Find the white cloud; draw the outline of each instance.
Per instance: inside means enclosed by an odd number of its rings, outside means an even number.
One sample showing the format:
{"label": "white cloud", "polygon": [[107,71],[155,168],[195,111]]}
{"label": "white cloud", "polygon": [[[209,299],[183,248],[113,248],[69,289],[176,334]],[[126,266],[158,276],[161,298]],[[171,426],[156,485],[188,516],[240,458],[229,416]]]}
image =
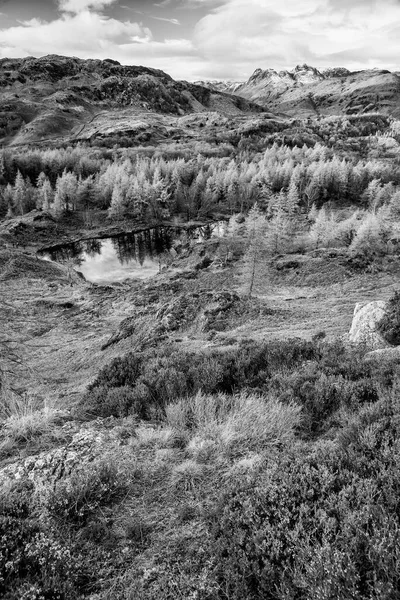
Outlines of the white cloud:
{"label": "white cloud", "polygon": [[246,77],[257,67],[267,67],[283,68],[292,67],[299,63],[308,62],[316,66],[327,66],[335,64],[339,57],[344,65],[354,68],[369,66],[396,68],[400,45],[397,36],[391,35],[400,20],[400,4],[395,0],[354,0],[352,2],[341,0],[247,0],[231,0],[215,9],[198,23],[195,32],[194,41],[199,53],[208,62],[204,72],[213,76]]}
{"label": "white cloud", "polygon": [[34,19],[21,25],[1,31],[1,39],[0,56],[21,56],[32,55],[39,56],[52,53],[81,56],[94,56],[107,51],[112,54],[115,48],[122,44],[132,43],[134,41],[150,42],[152,38],[151,31],[137,23],[120,21],[105,17],[99,14],[87,11],[72,15],[64,15],[60,18],[49,23]]}

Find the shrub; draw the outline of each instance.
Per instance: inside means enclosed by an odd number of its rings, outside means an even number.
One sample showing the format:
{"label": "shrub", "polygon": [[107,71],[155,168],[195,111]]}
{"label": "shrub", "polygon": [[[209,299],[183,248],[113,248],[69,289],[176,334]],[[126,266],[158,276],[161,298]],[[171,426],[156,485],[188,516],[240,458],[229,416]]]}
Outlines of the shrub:
{"label": "shrub", "polygon": [[[178,428],[191,426],[186,420],[196,419],[195,410],[212,410],[203,418],[216,419],[217,415],[211,416],[216,404],[214,397],[208,407],[203,398],[197,408],[191,405],[192,400],[177,404],[179,398],[195,398],[199,391],[215,397],[222,393],[229,395],[248,390],[268,398],[275,397],[282,403],[298,403],[302,408],[302,435],[314,436],[326,431],[335,413],[343,408],[355,411],[360,404],[377,401],[379,387],[391,387],[396,373],[395,365],[379,366],[363,362],[361,350],[346,348],[342,342],[328,343],[322,340],[307,341],[294,339],[285,341],[255,342],[243,342],[237,348],[219,352],[189,353],[168,349],[158,354],[153,350],[142,354],[139,358],[129,355],[116,361],[102,371],[84,398],[79,408],[80,415],[88,414],[91,418],[97,416],[124,416],[133,413],[144,419],[163,418],[167,404],[174,404],[168,416],[171,426]],[[180,419],[180,423],[172,423],[171,418]],[[172,417],[172,410],[182,412]]]}
{"label": "shrub", "polygon": [[48,598],[53,600],[67,598],[72,599],[76,597],[75,585],[76,581],[76,562],[70,551],[63,543],[59,541],[54,533],[46,530],[46,524],[40,517],[33,492],[33,483],[23,480],[4,485],[0,493],[0,593],[2,598],[12,600]]}
{"label": "shrub", "polygon": [[387,304],[385,316],[383,316],[378,325],[378,330],[389,343],[393,345],[400,345],[400,292],[396,291],[394,295],[390,299]]}
{"label": "shrub", "polygon": [[210,521],[218,563],[218,573],[220,586],[232,600],[259,599],[263,598],[280,599],[295,598],[301,600],[334,598],[368,600],[373,597],[395,600],[400,592],[398,572],[400,565],[400,537],[399,518],[390,496],[398,484],[398,473],[385,490],[376,480],[358,476],[341,464],[338,456],[336,465],[326,457],[318,462],[307,456],[286,456],[266,472],[258,472],[247,482],[234,480],[221,499],[219,508]]}

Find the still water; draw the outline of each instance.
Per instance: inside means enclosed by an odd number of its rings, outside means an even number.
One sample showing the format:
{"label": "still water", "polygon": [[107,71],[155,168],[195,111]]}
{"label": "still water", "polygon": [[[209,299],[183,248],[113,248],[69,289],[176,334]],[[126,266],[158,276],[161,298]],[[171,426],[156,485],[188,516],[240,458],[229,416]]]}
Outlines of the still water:
{"label": "still water", "polygon": [[43,250],[38,254],[44,259],[72,265],[76,270],[81,272],[88,281],[102,284],[122,281],[128,278],[145,280],[159,272],[161,268],[170,263],[176,255],[173,248],[179,253],[180,246],[187,244],[223,236],[226,225],[224,221],[211,224],[186,230],[170,227],[159,227],[135,233],[128,233],[104,239],[94,238]]}

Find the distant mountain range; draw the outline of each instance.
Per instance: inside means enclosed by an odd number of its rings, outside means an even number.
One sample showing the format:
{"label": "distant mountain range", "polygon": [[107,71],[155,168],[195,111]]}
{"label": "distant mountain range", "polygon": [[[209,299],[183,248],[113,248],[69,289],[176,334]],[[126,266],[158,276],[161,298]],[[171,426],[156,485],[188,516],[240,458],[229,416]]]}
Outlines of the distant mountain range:
{"label": "distant mountain range", "polygon": [[290,71],[256,70],[247,82],[205,81],[193,83],[177,81],[162,71],[139,66],[124,66],[113,60],[90,60],[52,55],[40,58],[0,59],[0,145],[38,143],[43,141],[64,142],[112,138],[111,143],[117,143],[124,137],[127,144],[149,143],[155,145],[164,140],[206,139],[215,136],[215,127],[230,127],[225,117],[246,119],[246,115],[263,112],[283,118],[288,117],[306,118],[318,115],[347,115],[374,112],[400,117],[400,75],[386,70],[370,70],[351,72],[343,67],[322,71],[307,65],[301,65]]}
{"label": "distant mountain range", "polygon": [[253,101],[274,112],[286,113],[291,116],[306,116],[320,114],[351,114],[377,111],[400,117],[400,80],[399,73],[376,69],[352,72],[345,68],[332,68],[321,71],[311,66],[303,64],[290,71],[286,70],[281,71],[256,69],[247,82],[195,82],[213,90],[227,92]]}
{"label": "distant mountain range", "polygon": [[[102,136],[118,132],[122,134],[131,133],[136,130],[140,115],[149,114],[182,116],[186,114],[213,111],[228,115],[263,111],[260,107],[241,97],[225,94],[220,91],[182,81],[176,81],[162,71],[139,66],[123,66],[113,60],[85,60],[54,55],[39,58],[0,59],[0,143],[5,144],[33,143],[44,140],[87,139],[85,128],[101,115]],[[96,129],[92,127],[90,131],[96,136]],[[143,130],[143,119],[140,123]]]}

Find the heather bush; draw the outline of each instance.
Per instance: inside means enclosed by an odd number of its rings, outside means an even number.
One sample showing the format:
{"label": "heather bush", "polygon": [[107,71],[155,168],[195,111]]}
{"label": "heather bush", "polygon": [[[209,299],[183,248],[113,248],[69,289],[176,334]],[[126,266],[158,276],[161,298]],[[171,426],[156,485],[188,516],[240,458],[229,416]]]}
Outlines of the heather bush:
{"label": "heather bush", "polygon": [[218,557],[220,585],[232,599],[268,598],[275,599],[297,598],[301,600],[312,598],[354,598],[368,600],[372,597],[394,599],[400,594],[400,580],[398,575],[400,564],[400,536],[399,517],[393,504],[392,495],[399,486],[398,471],[391,486],[385,488],[375,479],[361,478],[350,470],[326,461],[317,463],[309,457],[290,456],[284,458],[265,473],[258,473],[243,486],[243,479],[232,483],[212,521],[215,551]]}
{"label": "heather bush", "polygon": [[[230,395],[243,391],[251,391],[269,398],[274,397],[282,403],[295,403],[302,407],[302,435],[314,437],[328,429],[335,414],[343,408],[355,411],[361,404],[375,402],[380,388],[390,387],[398,370],[394,364],[388,364],[383,367],[362,361],[362,349],[349,349],[341,342],[328,343],[321,340],[307,341],[296,339],[284,341],[256,342],[243,342],[237,348],[222,352],[187,353],[171,349],[158,353],[150,351],[139,356],[128,355],[114,361],[102,371],[85,396],[79,408],[79,413],[92,416],[123,416],[134,414],[144,419],[164,417],[167,404],[175,404],[180,398],[194,398],[199,391],[215,396],[222,393]],[[192,409],[189,402],[186,417],[182,414],[179,419],[193,418],[189,414]]]}
{"label": "heather bush", "polygon": [[27,600],[45,598],[51,600],[72,599],[76,597],[76,585],[77,564],[68,547],[58,539],[54,531],[49,530],[41,515],[33,490],[33,482],[22,480],[4,485],[0,493],[0,596],[6,600]]}
{"label": "heather bush", "polygon": [[385,339],[392,345],[400,345],[400,292],[396,291],[394,295],[390,299],[387,304],[385,315],[382,318],[378,325],[378,329]]}

